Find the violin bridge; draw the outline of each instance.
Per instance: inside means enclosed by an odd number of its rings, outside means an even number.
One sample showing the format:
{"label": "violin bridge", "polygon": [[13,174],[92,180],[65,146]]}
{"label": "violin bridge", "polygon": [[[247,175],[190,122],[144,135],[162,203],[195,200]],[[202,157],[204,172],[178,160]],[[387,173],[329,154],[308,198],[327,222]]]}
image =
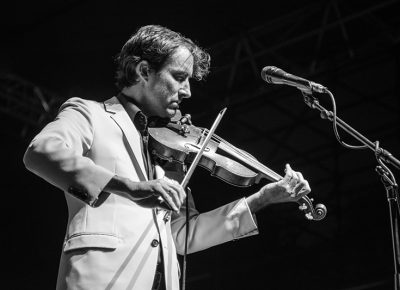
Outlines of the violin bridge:
{"label": "violin bridge", "polygon": [[197,141],[197,145],[198,145],[202,146],[201,145],[204,141],[206,137],[205,130],[202,130],[202,133],[199,137]]}

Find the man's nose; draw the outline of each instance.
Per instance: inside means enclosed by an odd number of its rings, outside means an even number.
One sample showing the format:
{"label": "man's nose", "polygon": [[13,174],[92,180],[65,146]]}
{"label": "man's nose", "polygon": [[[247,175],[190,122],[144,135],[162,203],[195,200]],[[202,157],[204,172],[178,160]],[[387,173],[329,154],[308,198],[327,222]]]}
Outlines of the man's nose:
{"label": "man's nose", "polygon": [[187,82],[179,91],[179,97],[182,98],[189,98],[191,97],[191,93],[190,84]]}

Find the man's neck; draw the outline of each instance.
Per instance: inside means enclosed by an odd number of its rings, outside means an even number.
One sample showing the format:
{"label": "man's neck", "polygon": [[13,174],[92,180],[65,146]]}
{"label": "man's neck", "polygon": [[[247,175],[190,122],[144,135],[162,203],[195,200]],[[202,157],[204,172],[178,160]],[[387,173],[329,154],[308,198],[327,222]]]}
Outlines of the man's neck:
{"label": "man's neck", "polygon": [[141,93],[137,87],[136,86],[132,86],[130,87],[126,87],[121,90],[121,93],[125,95],[127,97],[127,101],[131,101],[133,103],[147,116],[149,116],[149,112],[147,111],[143,101],[143,97]]}
{"label": "man's neck", "polygon": [[121,94],[122,93],[129,98],[134,100],[134,102],[139,104],[140,103],[141,95],[137,88],[135,86],[131,86],[129,87],[125,87],[121,90]]}

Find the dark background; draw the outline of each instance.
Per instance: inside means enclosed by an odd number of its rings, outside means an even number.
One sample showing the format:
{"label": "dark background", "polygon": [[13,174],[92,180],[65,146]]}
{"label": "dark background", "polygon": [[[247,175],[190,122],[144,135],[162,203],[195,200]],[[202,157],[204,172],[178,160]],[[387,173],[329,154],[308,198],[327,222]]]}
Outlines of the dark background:
{"label": "dark background", "polygon": [[[208,128],[220,109],[228,105],[228,110],[217,131],[219,135],[252,154],[262,163],[281,174],[287,161],[310,181],[314,203],[324,203],[328,209],[328,217],[318,222],[306,220],[295,204],[283,204],[269,207],[257,215],[260,235],[218,246],[189,256],[187,289],[392,289],[393,259],[388,204],[384,188],[374,171],[376,160],[371,150],[352,150],[343,148],[335,139],[331,123],[320,118],[318,112],[306,106],[299,91],[292,87],[267,84],[260,79],[260,71],[264,66],[272,65],[327,86],[335,96],[339,116],[372,141],[379,140],[381,146],[400,158],[399,100],[400,34],[399,1],[326,1],[308,0],[199,2],[179,1],[147,2],[127,1],[16,1],[1,8],[0,93],[2,188],[2,256],[4,289],[54,289],[59,257],[66,224],[67,214],[63,193],[27,171],[22,164],[23,153],[30,140],[52,117],[63,100],[75,96],[103,101],[115,94],[113,58],[128,38],[139,27],[146,24],[161,24],[186,35],[208,50],[212,57],[212,72],[205,82],[192,83],[192,99],[184,104],[182,110],[192,114],[193,123]],[[209,176],[205,170],[197,169],[190,183],[199,209],[205,211],[256,191],[259,185],[248,188],[235,188]],[[316,95],[325,108],[332,109],[328,95]],[[359,145],[355,140],[340,130],[343,141]]]}

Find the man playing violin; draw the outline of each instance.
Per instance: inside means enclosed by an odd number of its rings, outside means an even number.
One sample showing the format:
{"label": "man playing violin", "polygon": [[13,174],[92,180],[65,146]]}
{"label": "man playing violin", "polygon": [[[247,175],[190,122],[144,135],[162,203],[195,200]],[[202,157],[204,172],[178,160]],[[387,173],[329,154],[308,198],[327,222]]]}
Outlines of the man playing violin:
{"label": "man playing violin", "polygon": [[64,191],[69,213],[68,224],[62,251],[57,284],[57,289],[179,289],[179,267],[176,255],[184,252],[186,235],[185,200],[188,199],[189,225],[187,247],[189,254],[226,242],[259,233],[253,215],[267,205],[298,200],[312,190],[300,172],[293,171],[287,164],[284,178],[277,182],[270,183],[251,196],[242,198],[209,212],[199,213],[195,208],[192,196],[187,194],[174,178],[174,174],[165,170],[150,157],[147,146],[147,127],[154,123],[174,117],[178,112],[180,103],[191,96],[190,79],[200,80],[209,72],[210,56],[198,46],[180,34],[160,26],[151,25],[142,27],[126,42],[117,58],[117,85],[121,93],[101,103],[77,98],[68,99],[61,107],[56,119],[47,125],[31,142],[24,156],[24,162],[28,169]]}

